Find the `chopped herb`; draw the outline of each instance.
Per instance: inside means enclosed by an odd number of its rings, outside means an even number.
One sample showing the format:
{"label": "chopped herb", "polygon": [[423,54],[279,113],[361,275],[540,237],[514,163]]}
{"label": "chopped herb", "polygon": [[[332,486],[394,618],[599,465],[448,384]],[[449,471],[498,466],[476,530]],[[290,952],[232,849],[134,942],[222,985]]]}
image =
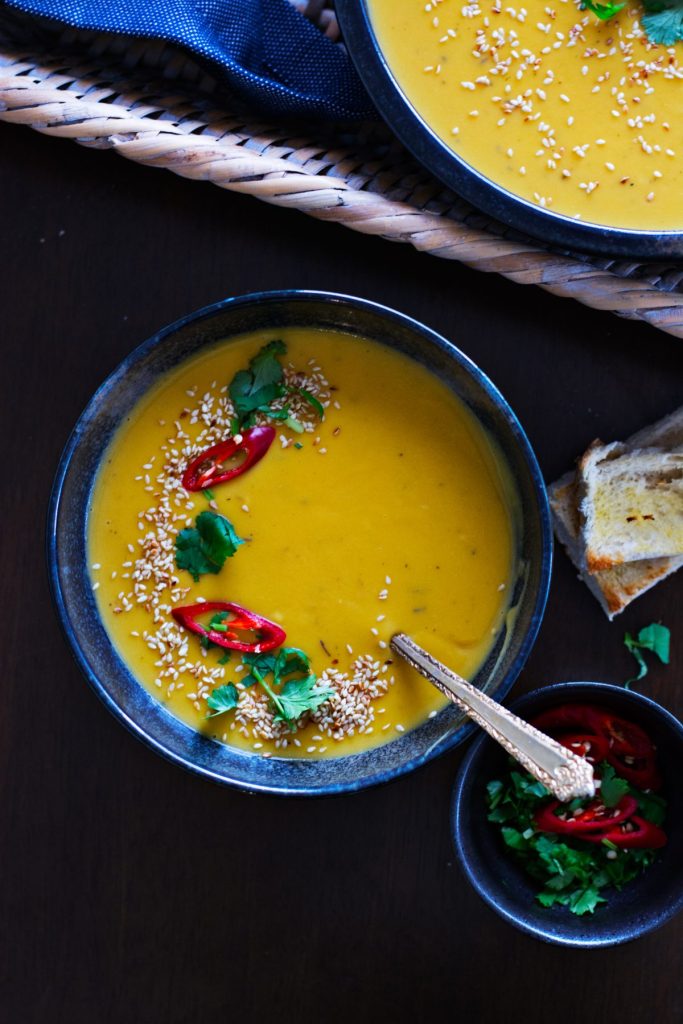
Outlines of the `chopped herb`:
{"label": "chopped herb", "polygon": [[303,448],[303,445],[299,442],[295,442],[294,445],[295,448],[299,450]]}
{"label": "chopped herb", "polygon": [[272,401],[281,395],[284,372],[278,356],[286,354],[286,345],[280,340],[274,340],[266,344],[250,361],[248,371],[238,371],[230,386],[229,392],[238,413],[243,416],[262,406],[269,406]]}
{"label": "chopped herb", "polygon": [[232,683],[228,683],[213,690],[207,699],[207,706],[212,709],[212,713],[208,714],[206,718],[212,718],[237,707],[238,701],[238,694],[236,688]]}
{"label": "chopped herb", "polygon": [[[246,687],[259,683],[268,694],[275,710],[275,717],[292,725],[307,711],[316,709],[335,693],[331,688],[316,685],[316,676],[309,671],[310,659],[304,651],[293,647],[281,647],[279,651],[259,654],[245,654],[242,661],[252,670],[242,681]],[[299,678],[286,678],[295,676]]]}
{"label": "chopped herb", "polygon": [[645,0],[644,5],[647,13],[642,17],[642,24],[651,42],[669,47],[674,45],[678,41],[683,40],[683,0]]}
{"label": "chopped herb", "polygon": [[620,801],[630,790],[629,782],[617,776],[614,767],[606,762],[602,762],[600,769],[601,784],[599,793],[601,802],[608,808],[615,808]]}
{"label": "chopped herb", "polygon": [[179,569],[186,569],[197,582],[202,574],[217,574],[228,557],[232,557],[240,545],[244,543],[238,536],[229,520],[220,514],[210,511],[204,511],[197,516],[194,527],[187,528],[179,532],[176,538],[176,563]]}
{"label": "chopped herb", "polygon": [[304,678],[286,682],[281,690],[277,702],[278,712],[275,717],[286,722],[294,722],[306,712],[315,710],[335,693],[332,688],[316,686],[316,675],[310,675]]}
{"label": "chopped herb", "polygon": [[[564,906],[579,916],[591,913],[606,900],[603,891],[610,886],[618,889],[639,875],[654,859],[655,851],[644,849],[618,849],[606,839],[600,844],[588,844],[576,838],[561,837],[535,829],[534,817],[539,808],[549,797],[548,791],[529,774],[513,769],[502,779],[491,780],[486,788],[489,821],[500,826],[502,840],[527,871],[542,886],[535,897],[543,907]],[[638,802],[639,813],[654,824],[660,824],[664,815],[665,801],[657,795],[638,791],[617,776],[609,765],[602,763],[600,769],[602,780],[600,792],[602,800],[609,806],[614,806],[628,790]],[[567,808],[578,809],[585,801],[572,801]]]}
{"label": "chopped herb", "polygon": [[623,9],[627,5],[624,3],[615,4],[610,2],[604,3],[595,2],[595,0],[582,0],[581,7],[582,10],[588,9],[594,13],[600,20],[607,20],[613,17]]}
{"label": "chopped herb", "polygon": [[218,665],[223,665],[227,664],[230,660],[231,656],[229,651],[226,651],[218,660]]}
{"label": "chopped herb", "polygon": [[242,427],[253,412],[268,406],[283,394],[284,390],[283,382],[284,372],[278,356],[286,353],[286,345],[281,340],[274,340],[265,345],[250,361],[248,370],[238,371],[229,385],[229,394]]}
{"label": "chopped herb", "polygon": [[284,397],[299,395],[309,403],[320,418],[324,420],[324,408],[317,398],[305,388],[287,384],[279,356],[286,354],[286,345],[280,340],[274,340],[265,345],[250,361],[248,370],[238,371],[230,382],[228,390],[236,412],[231,428],[233,434],[253,424],[259,412],[271,419],[277,421],[297,433],[303,433],[304,427],[291,413],[289,404],[277,409],[272,408],[273,402]]}
{"label": "chopped herb", "polygon": [[648,672],[648,666],[641,651],[649,651],[657,656],[663,664],[669,664],[670,648],[670,629],[658,623],[653,623],[640,630],[636,640],[628,631],[624,637],[624,643],[627,648],[634,656],[639,666],[638,674],[626,681],[625,685],[628,689],[632,682],[636,682],[643,678]]}
{"label": "chopped herb", "polygon": [[636,798],[640,815],[648,821],[658,826],[663,824],[666,814],[666,800],[660,795],[650,792],[643,792],[630,785],[629,790],[630,794]]}
{"label": "chopped herb", "polygon": [[208,489],[208,488],[204,488],[202,493],[203,493],[207,500],[210,501],[214,500],[214,495],[211,490]]}
{"label": "chopped herb", "polygon": [[300,387],[295,390],[314,408],[320,420],[324,420],[325,413],[324,408],[320,402],[311,392],[304,388]]}

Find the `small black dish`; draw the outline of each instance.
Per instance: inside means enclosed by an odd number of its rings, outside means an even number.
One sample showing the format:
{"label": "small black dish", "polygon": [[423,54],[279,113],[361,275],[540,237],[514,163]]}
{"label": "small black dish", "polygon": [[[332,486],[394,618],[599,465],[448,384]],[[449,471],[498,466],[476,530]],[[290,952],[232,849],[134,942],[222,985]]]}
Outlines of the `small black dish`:
{"label": "small black dish", "polygon": [[486,784],[505,770],[507,754],[485,734],[470,748],[461,766],[453,791],[451,825],[456,852],[467,878],[482,898],[504,919],[521,930],[547,942],[573,947],[599,947],[624,943],[653,931],[674,916],[683,906],[683,792],[677,783],[683,758],[683,724],[660,705],[636,692],[603,683],[574,682],[552,685],[523,696],[510,706],[526,720],[550,707],[572,702],[591,703],[609,708],[642,726],[656,744],[668,807],[665,824],[668,840],[652,866],[620,891],[606,890],[607,903],[599,906],[592,915],[576,916],[564,907],[544,908],[534,899],[538,887],[504,847],[498,828],[486,819]]}
{"label": "small black dish", "polygon": [[336,0],[335,6],[344,39],[362,81],[381,115],[408,150],[433,174],[474,206],[525,235],[532,235],[552,248],[563,250],[581,250],[615,257],[619,256],[648,260],[683,259],[683,230],[633,230],[577,220],[538,206],[502,187],[463,159],[436,134],[401,89],[386,60],[372,26],[367,0]]}

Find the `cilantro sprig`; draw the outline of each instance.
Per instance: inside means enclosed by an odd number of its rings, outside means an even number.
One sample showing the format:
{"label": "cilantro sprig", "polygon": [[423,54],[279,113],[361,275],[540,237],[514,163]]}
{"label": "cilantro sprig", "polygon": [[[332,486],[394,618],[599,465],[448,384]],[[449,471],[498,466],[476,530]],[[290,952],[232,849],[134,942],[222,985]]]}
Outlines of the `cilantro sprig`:
{"label": "cilantro sprig", "polygon": [[[319,685],[316,675],[310,671],[310,659],[304,651],[293,647],[283,647],[276,651],[257,654],[245,653],[241,660],[251,670],[242,679],[242,685],[248,687],[259,684],[268,695],[277,720],[285,722],[294,730],[298,721],[307,711],[314,711],[334,695],[334,689]],[[210,718],[236,708],[239,696],[233,683],[215,689],[206,702],[213,712],[206,717]]]}
{"label": "cilantro sprig", "polygon": [[310,670],[310,660],[307,654],[298,648],[290,647],[282,647],[276,652],[244,655],[243,661],[250,669],[250,674],[243,679],[244,685],[260,684],[269,696],[274,709],[276,720],[284,721],[294,728],[299,718],[308,711],[314,711],[334,695],[333,688],[318,685],[316,676]]}
{"label": "cilantro sprig", "polygon": [[638,681],[647,675],[649,668],[642,651],[647,651],[653,654],[664,664],[668,664],[670,655],[670,629],[658,623],[653,623],[640,630],[636,639],[628,631],[624,637],[624,644],[633,655],[639,667],[638,674],[626,681],[625,687],[629,688],[631,683]]}
{"label": "cilantro sprig", "polygon": [[[503,842],[520,862],[528,874],[541,885],[535,897],[543,907],[564,906],[579,916],[594,912],[599,905],[606,902],[605,891],[612,887],[618,889],[638,876],[654,859],[654,851],[637,849],[615,849],[611,843],[589,844],[573,839],[538,831],[535,826],[534,815],[550,795],[547,789],[530,775],[513,769],[504,778],[491,781],[487,787],[488,820],[499,826]],[[612,766],[604,762],[600,767],[601,782],[600,797],[607,807],[614,807],[627,792],[636,798],[640,815],[655,824],[662,825],[666,804],[661,796],[639,791],[617,776]],[[576,800],[566,805],[569,811],[578,810],[585,801]]]}
{"label": "cilantro sprig", "polygon": [[286,354],[286,344],[281,340],[277,339],[268,343],[250,360],[248,369],[238,371],[229,384],[228,391],[235,410],[235,419],[232,426],[234,433],[252,426],[259,412],[301,434],[305,427],[291,414],[290,403],[286,403],[282,408],[274,409],[272,404],[282,398],[291,398],[297,395],[304,399],[313,409],[320,420],[324,420],[324,408],[318,399],[307,389],[288,383],[279,357]]}
{"label": "cilantro sprig", "polygon": [[204,511],[197,516],[194,527],[188,527],[179,532],[175,541],[177,567],[188,571],[197,583],[202,574],[217,574],[223,566],[227,558],[232,557],[244,541],[237,534],[231,522],[225,517],[213,511]]}

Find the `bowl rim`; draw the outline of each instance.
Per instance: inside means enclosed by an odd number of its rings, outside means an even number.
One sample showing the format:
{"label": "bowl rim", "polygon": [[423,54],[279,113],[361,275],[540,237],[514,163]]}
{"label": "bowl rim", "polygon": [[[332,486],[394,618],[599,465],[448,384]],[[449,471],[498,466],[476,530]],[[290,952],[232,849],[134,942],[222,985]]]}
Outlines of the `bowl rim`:
{"label": "bowl rim", "polygon": [[478,170],[438,136],[401,88],[388,63],[372,26],[367,0],[336,0],[335,6],[344,40],[362,82],[382,116],[405,147],[421,163],[446,185],[478,209],[527,236],[532,235],[541,243],[547,243],[555,249],[566,249],[617,257],[636,257],[646,260],[683,259],[683,229],[650,230],[621,228],[573,218],[536,205],[504,187]]}
{"label": "bowl rim", "polygon": [[[544,942],[571,948],[600,948],[623,944],[641,937],[661,927],[683,908],[683,885],[677,897],[670,902],[665,911],[629,928],[628,932],[613,933],[590,940],[563,935],[531,924],[506,909],[488,887],[482,883],[472,862],[477,857],[472,851],[468,834],[463,818],[463,808],[466,803],[465,789],[476,771],[476,762],[484,746],[494,742],[483,732],[467,751],[459,768],[451,794],[450,819],[451,839],[463,873],[480,898],[510,925]],[[637,691],[609,683],[576,680],[550,684],[521,695],[511,702],[510,709],[520,714],[538,698],[556,694],[560,697],[568,697],[589,687],[595,690],[597,700],[609,705],[609,698],[616,696],[630,704],[650,709],[683,740],[683,723],[673,714],[653,699]]]}
{"label": "bowl rim", "polygon": [[250,782],[207,768],[168,746],[151,734],[122,708],[106,689],[84,653],[68,611],[60,577],[60,559],[58,525],[62,496],[72,457],[80,442],[82,431],[100,395],[118,378],[126,375],[130,368],[170,336],[189,325],[198,323],[226,310],[259,304],[316,303],[345,306],[368,311],[386,320],[397,322],[430,340],[456,360],[492,400],[505,418],[519,446],[530,477],[536,501],[540,531],[541,560],[538,587],[526,634],[495,695],[502,700],[510,690],[529,655],[541,625],[550,587],[553,547],[553,540],[549,504],[542,474],[532,447],[516,415],[496,386],[472,360],[449,340],[412,317],[370,300],[334,292],[303,289],[285,289],[250,293],[226,298],[192,311],[158,330],[130,352],[114,367],[91,396],[70,433],[60,456],[49,500],[46,521],[46,556],[49,587],[60,625],[75,660],[89,685],[111,713],[135,736],[169,761],[216,783],[245,791],[288,796],[317,796],[358,791],[396,779],[425,764],[461,743],[477,729],[473,723],[465,723],[419,756],[408,759],[399,765],[346,782],[296,788],[285,785]]}

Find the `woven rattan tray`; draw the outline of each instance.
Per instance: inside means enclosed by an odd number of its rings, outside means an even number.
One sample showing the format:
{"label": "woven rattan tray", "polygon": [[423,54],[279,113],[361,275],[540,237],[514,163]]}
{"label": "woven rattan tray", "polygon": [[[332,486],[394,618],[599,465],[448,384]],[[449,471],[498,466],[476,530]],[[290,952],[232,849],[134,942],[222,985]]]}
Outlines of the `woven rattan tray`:
{"label": "woven rattan tray", "polygon": [[[500,274],[520,284],[533,284],[561,296],[632,319],[642,319],[668,333],[683,337],[683,265],[644,264],[549,251],[535,241],[518,235],[475,210],[427,174],[382,124],[344,125],[264,123],[229,98],[205,70],[171,46],[67,29],[23,17],[5,8],[0,9],[0,119],[29,126],[43,133],[70,138],[85,146],[113,150],[130,159],[187,177],[203,180],[363,232],[406,243],[434,256],[456,260],[481,271]],[[333,38],[337,32],[334,17],[322,0],[299,5]]]}

